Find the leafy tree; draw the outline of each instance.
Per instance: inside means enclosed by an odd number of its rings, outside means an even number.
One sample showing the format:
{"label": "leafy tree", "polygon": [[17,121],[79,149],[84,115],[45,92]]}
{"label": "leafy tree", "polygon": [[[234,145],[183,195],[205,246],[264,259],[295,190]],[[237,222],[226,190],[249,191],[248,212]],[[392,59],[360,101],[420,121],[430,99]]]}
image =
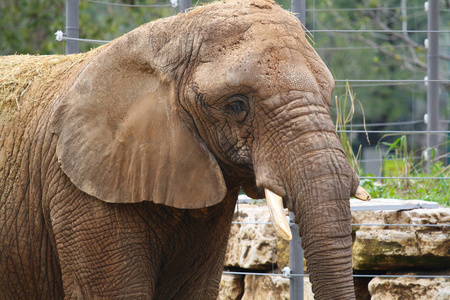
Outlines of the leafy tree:
{"label": "leafy tree", "polygon": [[[312,32],[315,45],[318,52],[330,68],[337,79],[363,79],[404,80],[413,79],[422,80],[427,74],[427,51],[423,44],[427,36],[426,32],[410,32],[412,31],[427,31],[427,14],[424,10],[423,1],[415,0],[361,0],[357,1],[331,0],[326,1],[308,1],[307,26]],[[407,121],[421,121],[426,111],[426,88],[423,83],[349,82],[363,108],[366,122],[373,123]],[[441,86],[441,120],[448,120],[450,115],[448,84]],[[441,79],[449,79],[450,56],[445,51],[449,48],[441,47]],[[368,128],[376,130],[423,130],[427,127],[423,124],[411,124],[407,126],[382,126]],[[441,30],[450,30],[448,1],[441,1]],[[426,139],[422,136],[409,138],[408,142],[416,147],[423,146]],[[363,123],[363,113],[357,104],[354,123]],[[335,95],[340,96],[345,94],[345,83],[339,81]],[[440,36],[442,46],[449,42],[448,34],[442,32]],[[376,144],[383,135],[369,135],[372,145]],[[335,30],[351,30],[347,32],[316,32],[316,30]],[[357,142],[366,143],[365,134],[360,134]],[[386,140],[395,140],[395,136]]]}
{"label": "leafy tree", "polygon": [[60,29],[64,28],[64,13],[65,5],[64,1],[48,0],[47,1],[41,0],[18,0],[2,0],[0,3],[0,9],[2,13],[0,20],[0,54],[4,55],[8,54],[39,53],[43,54],[60,53],[64,52],[64,45],[55,42],[54,32]]}
{"label": "leafy tree", "polygon": [[[4,55],[11,54],[64,54],[64,43],[56,42],[54,33],[58,30],[65,30],[65,1],[61,0],[33,0],[1,0],[0,5],[2,16],[0,23],[0,54]],[[86,0],[79,0],[79,16],[80,38],[102,40],[111,40],[145,23],[161,17],[166,17],[178,12],[177,8],[167,7],[152,8],[148,7],[125,7],[104,5]],[[109,2],[117,4],[137,4],[142,5],[171,4],[167,1],[145,0],[140,1],[130,0],[113,1],[109,0],[101,0],[100,2]],[[86,51],[96,46],[92,44],[80,43],[80,51]]]}

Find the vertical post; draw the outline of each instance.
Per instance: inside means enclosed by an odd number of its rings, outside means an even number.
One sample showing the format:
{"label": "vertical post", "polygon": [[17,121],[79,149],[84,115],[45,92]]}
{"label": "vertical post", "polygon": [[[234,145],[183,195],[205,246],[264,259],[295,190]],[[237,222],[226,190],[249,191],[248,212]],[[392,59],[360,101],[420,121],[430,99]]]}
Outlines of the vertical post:
{"label": "vertical post", "polygon": [[[289,267],[291,270],[291,274],[303,274],[304,266],[303,261],[304,259],[303,250],[301,246],[301,239],[299,235],[299,229],[298,225],[294,223],[295,215],[291,212],[289,213],[290,223],[290,227],[292,234],[292,239],[289,243]],[[292,276],[290,279],[290,288],[289,286],[291,300],[303,300],[304,296],[304,277],[298,276]]]}
{"label": "vertical post", "polygon": [[[435,131],[439,130],[439,83],[433,80],[439,80],[439,32],[438,34],[439,26],[439,0],[429,0],[428,13],[428,54],[427,58],[428,62],[428,73],[427,75],[429,80],[427,87],[427,131]],[[435,157],[438,157],[438,134],[427,133],[427,144],[428,152],[426,157],[428,158],[427,168],[430,169],[431,152],[433,148],[435,151]]]}
{"label": "vertical post", "polygon": [[[291,212],[289,213],[290,221],[290,227],[292,234],[292,239],[289,243],[289,267],[291,270],[291,274],[303,274],[304,267],[303,263],[304,257],[303,250],[301,246],[301,239],[299,235],[299,230],[298,225],[294,223],[295,215]],[[304,300],[304,277],[298,276],[292,276],[290,279],[290,288],[289,286],[290,298],[292,300]],[[306,0],[291,0],[291,12],[295,14],[302,24],[306,27],[305,19],[306,17]]]}
{"label": "vertical post", "polygon": [[192,6],[192,0],[180,0],[180,12],[184,12],[189,8]]}
{"label": "vertical post", "polygon": [[306,13],[306,0],[291,0],[291,12],[295,14],[296,16],[305,27],[306,27],[305,19]]}
{"label": "vertical post", "polygon": [[[73,38],[79,38],[79,0],[66,0],[66,27],[65,29],[66,37]],[[65,50],[65,54],[79,53],[79,46],[78,41],[68,40],[66,41]]]}

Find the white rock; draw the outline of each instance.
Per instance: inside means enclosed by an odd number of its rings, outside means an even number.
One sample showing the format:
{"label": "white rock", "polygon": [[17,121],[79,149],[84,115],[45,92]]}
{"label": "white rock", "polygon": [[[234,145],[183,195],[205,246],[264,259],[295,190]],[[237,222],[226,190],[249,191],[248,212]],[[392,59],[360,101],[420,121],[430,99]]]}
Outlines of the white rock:
{"label": "white rock", "polygon": [[[399,269],[407,267],[426,268],[440,268],[446,265],[450,265],[450,228],[442,226],[435,227],[417,226],[394,226],[384,225],[382,226],[363,226],[353,227],[356,231],[353,246],[353,267],[358,270],[386,270]],[[352,223],[365,224],[369,223],[376,224],[441,224],[450,225],[450,209],[441,207],[430,209],[418,209],[395,211],[353,211],[352,216]],[[399,206],[403,200],[376,199],[375,205],[380,207]],[[432,207],[436,203],[421,201],[404,201],[413,207],[417,205]],[[367,203],[363,203],[362,207],[367,207]]]}
{"label": "white rock", "polygon": [[283,278],[280,276],[272,276],[250,275],[246,275],[245,279],[244,288],[244,294],[242,300],[266,299],[275,300],[289,300],[289,279]]}
{"label": "white rock", "polygon": [[[264,300],[268,299],[273,300],[280,300],[289,299],[289,279],[278,276],[249,275],[248,275],[246,275],[245,280],[245,289],[244,294],[241,300],[252,300],[259,299]],[[308,277],[304,277],[304,295],[303,300],[314,300],[314,295],[312,292],[311,284]]]}
{"label": "white rock", "polygon": [[242,298],[244,291],[244,275],[237,275],[223,274],[220,284],[218,300],[237,300]]}
{"label": "white rock", "polygon": [[[368,270],[387,270],[402,269],[406,267],[414,268],[418,274],[424,274],[423,268],[440,268],[450,266],[450,228],[441,226],[436,227],[414,226],[355,226],[355,240],[353,246],[355,269]],[[226,266],[251,270],[266,270],[270,272],[275,272],[277,267],[276,232],[271,224],[233,224],[226,256]],[[370,207],[389,208],[404,207],[404,203],[412,207],[431,207],[432,209],[389,210],[365,211],[352,211],[352,223],[399,224],[450,224],[450,208],[442,208],[435,203],[423,201],[409,201],[385,199],[375,199],[369,202],[352,200],[352,205],[355,210]],[[372,299],[429,299],[450,300],[450,289],[448,279],[438,278],[433,280],[425,279],[396,279],[391,282],[378,278],[371,281]],[[278,276],[258,276],[246,275],[244,281],[243,276],[231,279],[222,279],[225,283],[221,283],[221,293],[218,299],[240,299],[239,292],[239,284],[244,283],[244,292],[242,299],[288,299],[289,295],[289,280]],[[268,210],[266,205],[249,205],[239,204],[233,221],[246,222],[271,222]],[[309,281],[305,278],[305,299],[313,299]],[[381,292],[387,286],[390,290]],[[429,271],[434,274],[439,271]],[[411,293],[416,296],[408,297]],[[430,280],[430,285],[425,281]]]}
{"label": "white rock", "polygon": [[[450,299],[450,278],[382,278],[376,277],[369,284],[369,291],[371,295],[371,300],[396,300],[400,299],[411,300],[446,300]],[[449,272],[440,272],[444,275],[449,275]],[[414,275],[410,273],[407,275]],[[434,272],[435,275],[438,272]]]}
{"label": "white rock", "polygon": [[[277,257],[276,252],[277,236],[272,224],[233,224],[231,228],[231,232],[225,259],[225,267],[237,267],[246,269],[261,270],[270,270],[276,268]],[[240,204],[237,208],[232,221],[238,222],[267,223],[271,222],[267,206],[265,205],[256,205]]]}

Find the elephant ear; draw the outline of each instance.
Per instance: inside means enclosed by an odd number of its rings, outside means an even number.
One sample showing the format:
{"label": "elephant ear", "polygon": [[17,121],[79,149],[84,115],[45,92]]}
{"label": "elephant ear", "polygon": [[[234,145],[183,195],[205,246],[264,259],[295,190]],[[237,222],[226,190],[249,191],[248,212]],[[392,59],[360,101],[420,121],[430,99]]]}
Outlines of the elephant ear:
{"label": "elephant ear", "polygon": [[77,76],[65,95],[56,100],[51,122],[53,132],[58,136],[56,152],[62,169],[74,184],[82,191],[104,201],[112,203],[131,203],[147,201],[185,209],[195,209],[214,205],[222,201],[226,193],[226,186],[218,163],[195,132],[195,128],[189,127],[188,116],[181,116],[177,103],[174,80],[164,79],[148,65],[125,54],[120,45],[107,47],[87,63]]}

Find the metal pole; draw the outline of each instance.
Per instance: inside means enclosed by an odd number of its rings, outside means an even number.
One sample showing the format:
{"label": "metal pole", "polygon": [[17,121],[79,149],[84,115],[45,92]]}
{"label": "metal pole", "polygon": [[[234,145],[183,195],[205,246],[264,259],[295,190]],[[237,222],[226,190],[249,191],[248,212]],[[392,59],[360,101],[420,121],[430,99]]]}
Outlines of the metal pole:
{"label": "metal pole", "polygon": [[[304,266],[303,260],[304,260],[303,250],[301,246],[301,239],[299,235],[299,230],[298,225],[294,223],[295,215],[291,212],[289,213],[290,221],[290,227],[292,234],[292,239],[289,243],[289,267],[291,270],[291,274],[303,274]],[[290,299],[293,300],[303,300],[304,296],[304,277],[298,276],[291,276],[290,279],[290,287],[289,285]]]}
{"label": "metal pole", "polygon": [[[79,38],[79,0],[66,0],[66,25],[65,32],[67,37],[74,38]],[[79,53],[79,46],[78,41],[70,40],[66,40],[65,52],[66,54]]]}
{"label": "metal pole", "polygon": [[[428,8],[428,57],[428,79],[432,81],[427,82],[427,131],[439,131],[439,82],[434,81],[439,79],[439,32],[438,34],[439,26],[439,0],[430,0]],[[428,151],[427,155],[428,161],[427,168],[430,169],[431,160],[432,158],[431,152],[433,148],[435,150],[434,157],[438,157],[438,134],[427,133],[427,145]]]}
{"label": "metal pole", "polygon": [[[292,239],[289,243],[289,267],[292,274],[303,274],[304,266],[303,262],[304,258],[303,250],[301,246],[301,239],[299,235],[299,230],[298,226],[294,221],[295,217],[293,212],[289,213],[290,221],[290,227],[292,234]],[[304,300],[304,277],[298,276],[294,276],[290,278],[290,282],[289,291],[291,300]],[[291,12],[295,14],[302,24],[306,27],[305,19],[306,5],[306,0],[291,0]]]}
{"label": "metal pole", "polygon": [[188,8],[192,7],[192,0],[180,0],[180,12],[185,12]]}
{"label": "metal pole", "polygon": [[302,24],[306,27],[305,20],[306,2],[306,0],[291,0],[291,12],[295,14]]}

